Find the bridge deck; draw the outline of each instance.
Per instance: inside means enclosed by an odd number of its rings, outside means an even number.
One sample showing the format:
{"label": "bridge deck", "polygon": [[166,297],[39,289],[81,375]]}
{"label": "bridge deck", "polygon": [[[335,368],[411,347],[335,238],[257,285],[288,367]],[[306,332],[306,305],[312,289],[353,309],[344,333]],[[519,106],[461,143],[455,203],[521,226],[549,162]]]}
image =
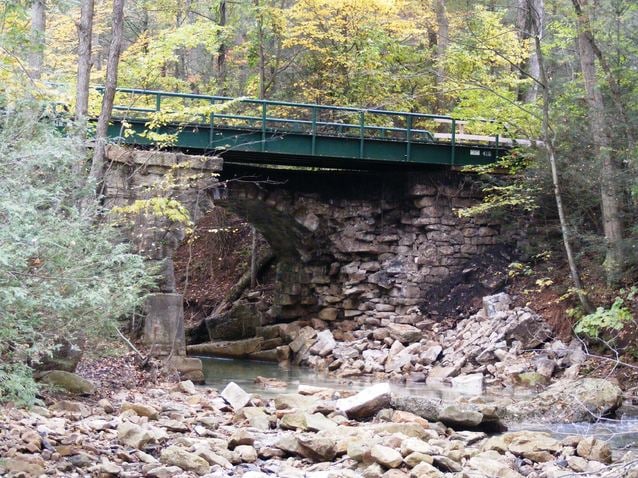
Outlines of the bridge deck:
{"label": "bridge deck", "polygon": [[[241,160],[258,163],[336,167],[355,167],[359,165],[389,165],[396,164],[465,166],[493,163],[509,150],[514,140],[492,136],[457,134],[457,126],[463,127],[464,123],[448,116],[308,104],[155,91],[118,88],[109,136],[129,144],[152,145],[170,138],[169,146],[191,151],[215,153]],[[430,132],[441,129],[442,124],[449,128],[448,132]]]}

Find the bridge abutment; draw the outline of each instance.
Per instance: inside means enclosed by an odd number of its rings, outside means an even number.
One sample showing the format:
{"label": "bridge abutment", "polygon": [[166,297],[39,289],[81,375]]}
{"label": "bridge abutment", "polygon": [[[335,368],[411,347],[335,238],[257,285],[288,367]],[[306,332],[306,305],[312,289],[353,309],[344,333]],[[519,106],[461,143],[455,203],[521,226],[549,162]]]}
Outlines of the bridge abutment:
{"label": "bridge abutment", "polygon": [[[332,329],[337,339],[350,337],[353,330],[370,329],[392,322],[424,327],[423,316],[428,308],[427,299],[432,289],[462,272],[467,263],[487,249],[503,241],[500,223],[484,218],[461,218],[455,210],[478,203],[482,197],[467,176],[449,171],[413,172],[320,172],[295,169],[254,170],[248,175],[243,167],[223,165],[220,159],[171,153],[110,148],[108,157],[112,162],[105,179],[107,207],[120,206],[157,196],[174,199],[186,208],[195,222],[216,207],[223,207],[244,218],[258,230],[269,243],[277,259],[276,287],[273,307],[259,319],[263,324],[314,319],[316,323]],[[185,236],[185,225],[164,216],[141,214],[129,230],[129,238],[137,249],[152,260],[165,260],[165,279],[162,286],[165,292],[175,292],[170,263],[172,253]]]}

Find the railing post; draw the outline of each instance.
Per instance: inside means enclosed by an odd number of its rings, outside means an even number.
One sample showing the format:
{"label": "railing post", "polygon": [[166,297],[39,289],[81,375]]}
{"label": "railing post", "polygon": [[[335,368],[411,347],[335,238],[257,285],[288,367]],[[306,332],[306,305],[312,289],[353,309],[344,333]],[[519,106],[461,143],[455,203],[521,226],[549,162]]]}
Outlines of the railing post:
{"label": "railing post", "polygon": [[455,156],[456,134],[456,121],[453,117],[452,120],[452,124],[451,129],[452,127],[451,136],[451,166],[455,166]]}
{"label": "railing post", "polygon": [[406,161],[409,162],[411,161],[411,156],[412,136],[412,127],[413,119],[412,115],[408,114],[406,116]]}
{"label": "railing post", "polygon": [[261,128],[262,132],[261,145],[261,151],[263,152],[265,151],[266,137],[266,129],[267,107],[267,103],[263,102],[265,103],[262,103],[262,119],[261,124],[262,122]]}
{"label": "railing post", "polygon": [[160,112],[161,110],[161,94],[157,93],[156,96],[155,106],[155,110],[156,112]]}
{"label": "railing post", "polygon": [[360,138],[359,157],[363,159],[364,151],[365,129],[365,113],[362,109],[359,113],[359,120]]}
{"label": "railing post", "polygon": [[496,137],[495,146],[496,146],[495,153],[495,161],[499,160],[498,159],[499,147],[499,134],[496,134],[495,139]]}
{"label": "railing post", "polygon": [[314,155],[316,154],[316,147],[317,125],[317,107],[313,105],[312,110],[312,115],[311,119],[312,123],[312,128],[311,149],[311,154]]}
{"label": "railing post", "polygon": [[[210,115],[210,128],[208,136],[208,145],[211,146],[213,145],[213,141],[215,141],[215,112],[211,110]],[[215,100],[211,97],[210,104],[214,106],[215,104]]]}

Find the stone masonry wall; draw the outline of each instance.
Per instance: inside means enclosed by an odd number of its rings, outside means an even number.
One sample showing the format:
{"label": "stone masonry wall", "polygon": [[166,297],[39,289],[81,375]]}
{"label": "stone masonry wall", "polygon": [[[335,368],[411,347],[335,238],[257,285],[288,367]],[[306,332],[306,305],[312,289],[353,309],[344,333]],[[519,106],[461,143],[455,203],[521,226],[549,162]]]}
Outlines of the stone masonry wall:
{"label": "stone masonry wall", "polygon": [[[188,155],[176,153],[137,150],[110,145],[107,149],[106,157],[109,163],[104,179],[105,208],[110,209],[120,206],[127,206],[138,200],[145,200],[156,197],[165,197],[177,200],[186,208],[195,221],[214,206],[206,191],[217,184],[219,173],[222,169],[222,161],[218,158]],[[123,230],[137,252],[142,254],[152,261],[160,261],[164,264],[163,277],[160,286],[162,292],[175,292],[175,284],[172,266],[172,254],[185,236],[185,225],[172,221],[164,216],[140,213],[134,220],[132,225],[124,226]]]}
{"label": "stone masonry wall", "polygon": [[[417,325],[423,319],[418,310],[429,290],[448,277],[461,271],[468,260],[501,240],[499,224],[482,219],[458,217],[453,210],[474,204],[481,199],[466,177],[457,173],[407,173],[394,179],[384,193],[374,186],[361,187],[332,175],[326,175],[316,188],[311,180],[274,182],[266,184],[253,184],[242,181],[225,183],[221,190],[218,181],[225,178],[221,160],[214,158],[131,150],[112,147],[107,154],[112,163],[106,178],[106,206],[122,205],[160,192],[181,201],[196,221],[214,207],[227,208],[245,218],[261,232],[277,255],[278,265],[275,304],[262,320],[264,324],[305,318],[323,322],[335,332],[336,338],[358,328],[373,328],[389,321]],[[152,259],[169,258],[183,236],[183,228],[159,218],[141,217],[130,233],[131,240]],[[169,269],[164,286],[167,291],[173,291]],[[358,181],[386,181],[382,176]]]}
{"label": "stone masonry wall", "polygon": [[[300,192],[249,188],[235,192],[235,201],[251,201],[281,211],[287,211],[306,235],[293,234],[298,254],[296,261],[288,260],[280,271],[282,278],[275,302],[279,306],[271,312],[273,322],[304,318],[313,318],[324,322],[338,334],[362,328],[376,327],[387,321],[416,325],[423,319],[416,306],[422,305],[428,290],[453,274],[460,272],[468,260],[499,241],[499,225],[486,220],[458,218],[453,209],[472,205],[481,198],[469,188],[453,182],[445,184],[411,184],[393,200],[343,198],[330,201]],[[230,198],[224,202],[232,208]],[[270,235],[261,230],[267,240]]]}

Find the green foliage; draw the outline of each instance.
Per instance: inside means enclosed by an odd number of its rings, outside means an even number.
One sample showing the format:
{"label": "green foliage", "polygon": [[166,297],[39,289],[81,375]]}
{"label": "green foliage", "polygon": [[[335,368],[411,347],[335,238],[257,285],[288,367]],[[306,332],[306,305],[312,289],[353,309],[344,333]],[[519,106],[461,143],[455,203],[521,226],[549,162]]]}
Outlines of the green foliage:
{"label": "green foliage", "polygon": [[26,374],[19,364],[36,361],[53,347],[56,337],[63,336],[70,340],[91,340],[109,338],[113,333],[117,319],[131,315],[141,303],[147,290],[153,285],[153,278],[140,255],[133,254],[114,228],[98,222],[99,205],[90,192],[92,185],[87,185],[83,175],[84,161],[75,139],[61,137],[46,120],[33,113],[37,108],[6,114],[0,117],[0,227],[0,372],[5,377],[0,384],[0,399],[27,401],[24,396],[35,390],[24,382]]}
{"label": "green foliage", "polygon": [[28,81],[24,63],[24,53],[30,50],[28,22],[28,12],[24,3],[15,1],[0,2],[0,86],[0,109],[12,105],[17,96],[23,96],[24,83]]}
{"label": "green foliage", "polygon": [[[178,68],[179,54],[186,51],[198,49],[209,56],[213,56],[219,47],[219,36],[222,29],[211,21],[200,19],[192,23],[185,23],[176,27],[172,26],[152,32],[147,31],[138,37],[135,43],[124,52],[120,68],[121,76],[121,84],[136,87],[152,88],[168,90],[192,90],[192,83],[203,83],[201,77],[182,78],[168,73]],[[204,91],[212,91],[209,85],[203,85]]]}
{"label": "green foliage", "polygon": [[32,377],[32,372],[29,366],[19,363],[11,363],[9,364],[4,364],[0,366],[0,403],[7,401],[11,401],[18,406],[24,406],[28,407],[37,404],[38,400],[36,399],[37,387]]}
{"label": "green foliage", "polygon": [[512,278],[522,275],[529,276],[533,274],[533,269],[528,265],[524,264],[520,262],[513,262],[508,265],[508,276]]}
{"label": "green foliage", "polygon": [[465,167],[464,171],[482,175],[486,182],[482,189],[484,196],[482,202],[474,206],[460,209],[456,211],[459,217],[469,217],[491,213],[501,212],[505,210],[512,212],[530,212],[538,208],[537,197],[540,191],[536,185],[524,176],[526,170],[535,164],[536,158],[533,150],[520,148],[516,148],[497,162],[492,164]]}
{"label": "green foliage", "polygon": [[[523,105],[517,98],[517,92],[519,88],[528,86],[530,79],[523,79],[512,65],[522,64],[529,55],[530,47],[525,41],[521,41],[515,30],[506,24],[503,12],[488,11],[485,7],[477,5],[470,11],[465,12],[452,21],[463,24],[458,29],[443,62],[448,75],[447,89],[459,91],[454,112],[455,117],[498,119],[511,125],[506,135],[537,137],[540,129],[538,110],[536,105]],[[504,123],[484,122],[469,125],[475,134],[505,134]]]}
{"label": "green foliage", "polygon": [[415,49],[410,43],[424,34],[415,23],[415,13],[407,14],[406,3],[400,0],[300,0],[288,11],[289,27],[282,46],[297,54],[296,68],[298,73],[292,86],[302,100],[307,101],[333,104],[366,106],[391,105],[395,108],[407,108],[403,93],[397,90],[397,80],[409,73],[413,76],[410,66],[417,67],[427,59],[429,53],[428,49]]}
{"label": "green foliage", "polygon": [[[190,123],[207,122],[216,114],[222,113],[236,105],[241,104],[242,97],[216,104],[207,102],[198,104],[183,98],[165,98],[161,105],[160,110],[152,113],[145,124],[145,130],[139,133],[139,137],[144,138],[153,143],[159,148],[166,148],[176,144],[179,135]],[[123,137],[128,137],[135,134],[135,131],[128,122],[123,121]],[[167,125],[171,125],[172,133],[164,133],[160,131]],[[133,100],[137,99],[134,95]]]}
{"label": "green foliage", "polygon": [[459,209],[456,211],[459,217],[469,217],[486,214],[498,210],[509,208],[513,208],[524,211],[529,212],[539,208],[535,201],[533,189],[527,184],[518,182],[514,184],[489,186],[482,189],[485,194],[482,202],[475,206]]}
{"label": "green foliage", "polygon": [[609,309],[598,307],[596,311],[581,318],[577,323],[574,329],[575,333],[584,335],[591,338],[599,338],[602,333],[612,331],[610,330],[618,331],[622,330],[626,324],[632,320],[632,313],[624,305],[624,301],[621,297],[617,297],[612,305]]}

